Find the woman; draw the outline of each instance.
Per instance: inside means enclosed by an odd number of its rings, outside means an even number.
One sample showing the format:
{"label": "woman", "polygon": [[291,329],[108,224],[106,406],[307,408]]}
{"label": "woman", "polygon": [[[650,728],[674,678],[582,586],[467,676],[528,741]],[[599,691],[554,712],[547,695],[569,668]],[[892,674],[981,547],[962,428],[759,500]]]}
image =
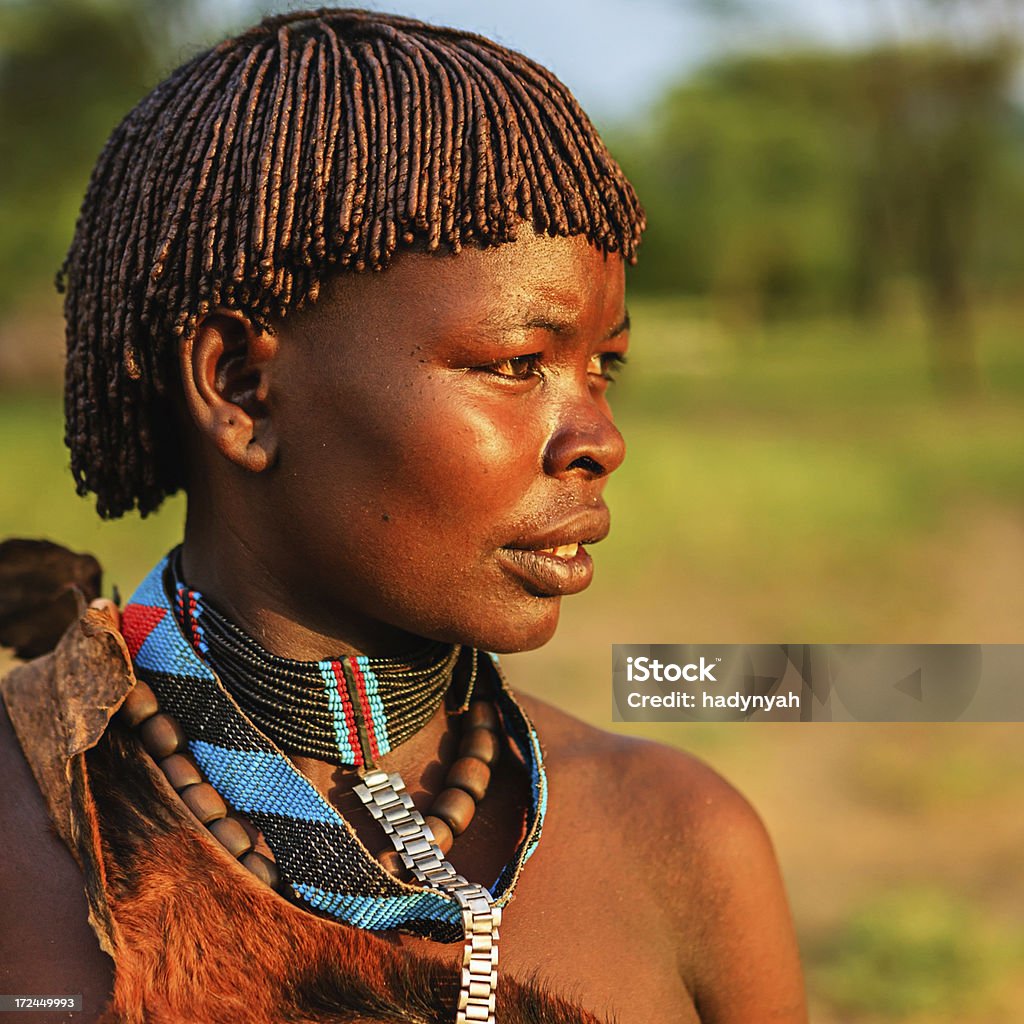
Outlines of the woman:
{"label": "woman", "polygon": [[[151,510],[180,486],[189,493],[184,543],[148,577],[122,612],[101,603],[67,632],[55,656],[14,673],[4,685],[11,720],[47,801],[31,798],[28,771],[11,738],[3,764],[25,802],[5,812],[4,832],[18,836],[10,920],[26,920],[7,985],[85,992],[87,1010],[110,1020],[435,1020],[804,1021],[793,932],[770,846],[754,813],[726,784],[684,754],[607,735],[508,689],[488,653],[531,649],[553,635],[562,597],[586,588],[594,571],[588,549],[609,531],[602,490],[625,453],[608,406],[608,388],[629,337],[623,278],[644,223],[632,190],[564,86],[537,65],[480,37],[365,12],[325,11],[276,18],[191,60],[145,98],[111,137],[94,173],[66,265],[68,440],[80,493],[95,492],[101,515]],[[87,882],[44,827],[47,808],[80,862]]]}

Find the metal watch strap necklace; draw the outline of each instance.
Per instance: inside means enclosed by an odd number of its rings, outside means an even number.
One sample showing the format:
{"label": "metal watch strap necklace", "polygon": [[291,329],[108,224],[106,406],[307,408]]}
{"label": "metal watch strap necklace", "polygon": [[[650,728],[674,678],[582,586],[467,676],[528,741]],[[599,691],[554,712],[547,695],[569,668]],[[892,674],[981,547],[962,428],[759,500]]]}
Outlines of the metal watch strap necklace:
{"label": "metal watch strap necklace", "polygon": [[[401,863],[421,885],[454,898],[460,908],[464,946],[455,1024],[495,1020],[499,928],[503,911],[487,888],[460,875],[445,856],[455,837],[465,830],[488,786],[490,770],[500,751],[498,714],[490,703],[470,700],[477,675],[478,652],[471,651],[471,667],[461,707],[465,721],[459,757],[448,769],[445,787],[428,810],[427,820],[417,811],[400,775],[377,769],[377,759],[420,728],[435,712],[449,688],[460,647],[433,643],[405,659],[338,658],[303,663],[271,655],[179,579],[175,559],[171,566],[178,622],[199,653],[208,659],[248,718],[280,747],[357,768],[363,782],[352,788],[392,843]],[[399,865],[382,853],[377,859],[394,874]]]}
{"label": "metal watch strap necklace", "polygon": [[455,1024],[467,1024],[474,1021],[495,1022],[499,930],[502,912],[487,889],[478,883],[468,881],[456,871],[438,845],[431,829],[417,810],[399,774],[375,770],[365,774],[363,783],[354,790],[391,839],[403,862],[421,884],[455,896],[461,908],[464,937],[464,950]]}

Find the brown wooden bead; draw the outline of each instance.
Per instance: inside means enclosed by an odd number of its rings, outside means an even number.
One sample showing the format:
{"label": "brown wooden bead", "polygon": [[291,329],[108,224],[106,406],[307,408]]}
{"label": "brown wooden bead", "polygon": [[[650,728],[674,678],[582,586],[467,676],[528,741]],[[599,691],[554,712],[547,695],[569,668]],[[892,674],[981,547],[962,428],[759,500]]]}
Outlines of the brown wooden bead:
{"label": "brown wooden bead", "polygon": [[155,693],[147,684],[138,680],[135,685],[125,698],[118,712],[118,720],[130,728],[134,728],[158,712],[159,706]]}
{"label": "brown wooden bead", "polygon": [[502,743],[501,738],[498,734],[484,727],[477,727],[468,730],[462,737],[459,750],[460,756],[473,757],[481,761],[489,767],[493,766],[499,757]]}
{"label": "brown wooden bead", "polygon": [[137,731],[143,744],[150,755],[156,759],[162,759],[185,747],[187,741],[185,735],[176,719],[166,713],[160,712],[142,722]]}
{"label": "brown wooden bead", "polygon": [[472,796],[461,788],[446,788],[438,795],[430,809],[431,815],[443,819],[448,825],[454,835],[458,836],[468,827],[475,813],[476,803]]}
{"label": "brown wooden bead", "polygon": [[276,863],[263,855],[255,851],[251,851],[240,858],[240,863],[265,884],[273,889],[277,889],[280,883],[280,874]]}
{"label": "brown wooden bead", "polygon": [[379,863],[391,874],[397,878],[402,878],[406,873],[406,868],[398,851],[392,848],[381,850],[376,856]]}
{"label": "brown wooden bead", "polygon": [[252,849],[252,843],[248,834],[243,826],[235,819],[228,817],[225,817],[211,821],[208,826],[210,831],[232,856],[238,857]]}
{"label": "brown wooden bead", "polygon": [[159,766],[161,770],[175,790],[181,790],[188,786],[203,782],[202,776],[196,766],[186,757],[179,753],[175,753],[160,761]]}
{"label": "brown wooden bead", "polygon": [[462,757],[453,762],[446,776],[446,786],[459,788],[466,791],[478,802],[484,798],[490,779],[490,770],[484,762],[474,757]]}
{"label": "brown wooden bead", "polygon": [[452,831],[444,820],[433,815],[428,814],[424,819],[425,823],[429,828],[436,844],[440,848],[443,853],[447,854],[452,847],[454,838]]}
{"label": "brown wooden bead", "polygon": [[227,813],[227,806],[211,784],[204,782],[187,787],[182,790],[180,795],[182,800],[199,821],[204,824],[225,817]]}
{"label": "brown wooden bead", "polygon": [[474,728],[484,728],[496,733],[500,731],[500,723],[496,709],[490,701],[477,700],[471,702],[464,716],[463,727],[467,731]]}

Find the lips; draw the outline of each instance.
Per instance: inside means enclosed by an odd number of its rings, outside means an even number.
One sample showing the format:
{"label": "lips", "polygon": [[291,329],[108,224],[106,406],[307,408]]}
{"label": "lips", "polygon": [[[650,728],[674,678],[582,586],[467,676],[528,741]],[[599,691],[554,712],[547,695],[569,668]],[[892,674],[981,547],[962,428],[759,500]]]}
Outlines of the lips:
{"label": "lips", "polygon": [[571,558],[564,558],[543,550],[536,551],[508,548],[499,549],[497,556],[499,562],[505,570],[525,584],[528,591],[537,596],[551,597],[579,593],[590,584],[593,574],[593,562],[585,548],[577,543],[575,555]]}
{"label": "lips", "polygon": [[609,517],[606,507],[602,506],[598,509],[590,510],[562,523],[541,528],[499,549],[497,553],[498,561],[508,573],[526,585],[527,589],[537,596],[551,597],[578,593],[589,585],[593,576],[593,562],[584,544],[596,543],[608,535]]}

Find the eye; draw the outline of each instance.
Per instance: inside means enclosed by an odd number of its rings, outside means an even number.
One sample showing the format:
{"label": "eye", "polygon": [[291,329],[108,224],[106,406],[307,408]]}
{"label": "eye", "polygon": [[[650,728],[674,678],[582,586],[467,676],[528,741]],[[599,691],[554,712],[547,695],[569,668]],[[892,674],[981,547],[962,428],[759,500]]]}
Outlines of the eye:
{"label": "eye", "polygon": [[616,380],[619,372],[627,361],[624,354],[617,352],[600,352],[592,354],[588,366],[588,373],[610,383]]}
{"label": "eye", "polygon": [[496,376],[512,380],[521,381],[540,376],[542,357],[541,353],[530,354],[512,357],[489,364],[480,368]]}

